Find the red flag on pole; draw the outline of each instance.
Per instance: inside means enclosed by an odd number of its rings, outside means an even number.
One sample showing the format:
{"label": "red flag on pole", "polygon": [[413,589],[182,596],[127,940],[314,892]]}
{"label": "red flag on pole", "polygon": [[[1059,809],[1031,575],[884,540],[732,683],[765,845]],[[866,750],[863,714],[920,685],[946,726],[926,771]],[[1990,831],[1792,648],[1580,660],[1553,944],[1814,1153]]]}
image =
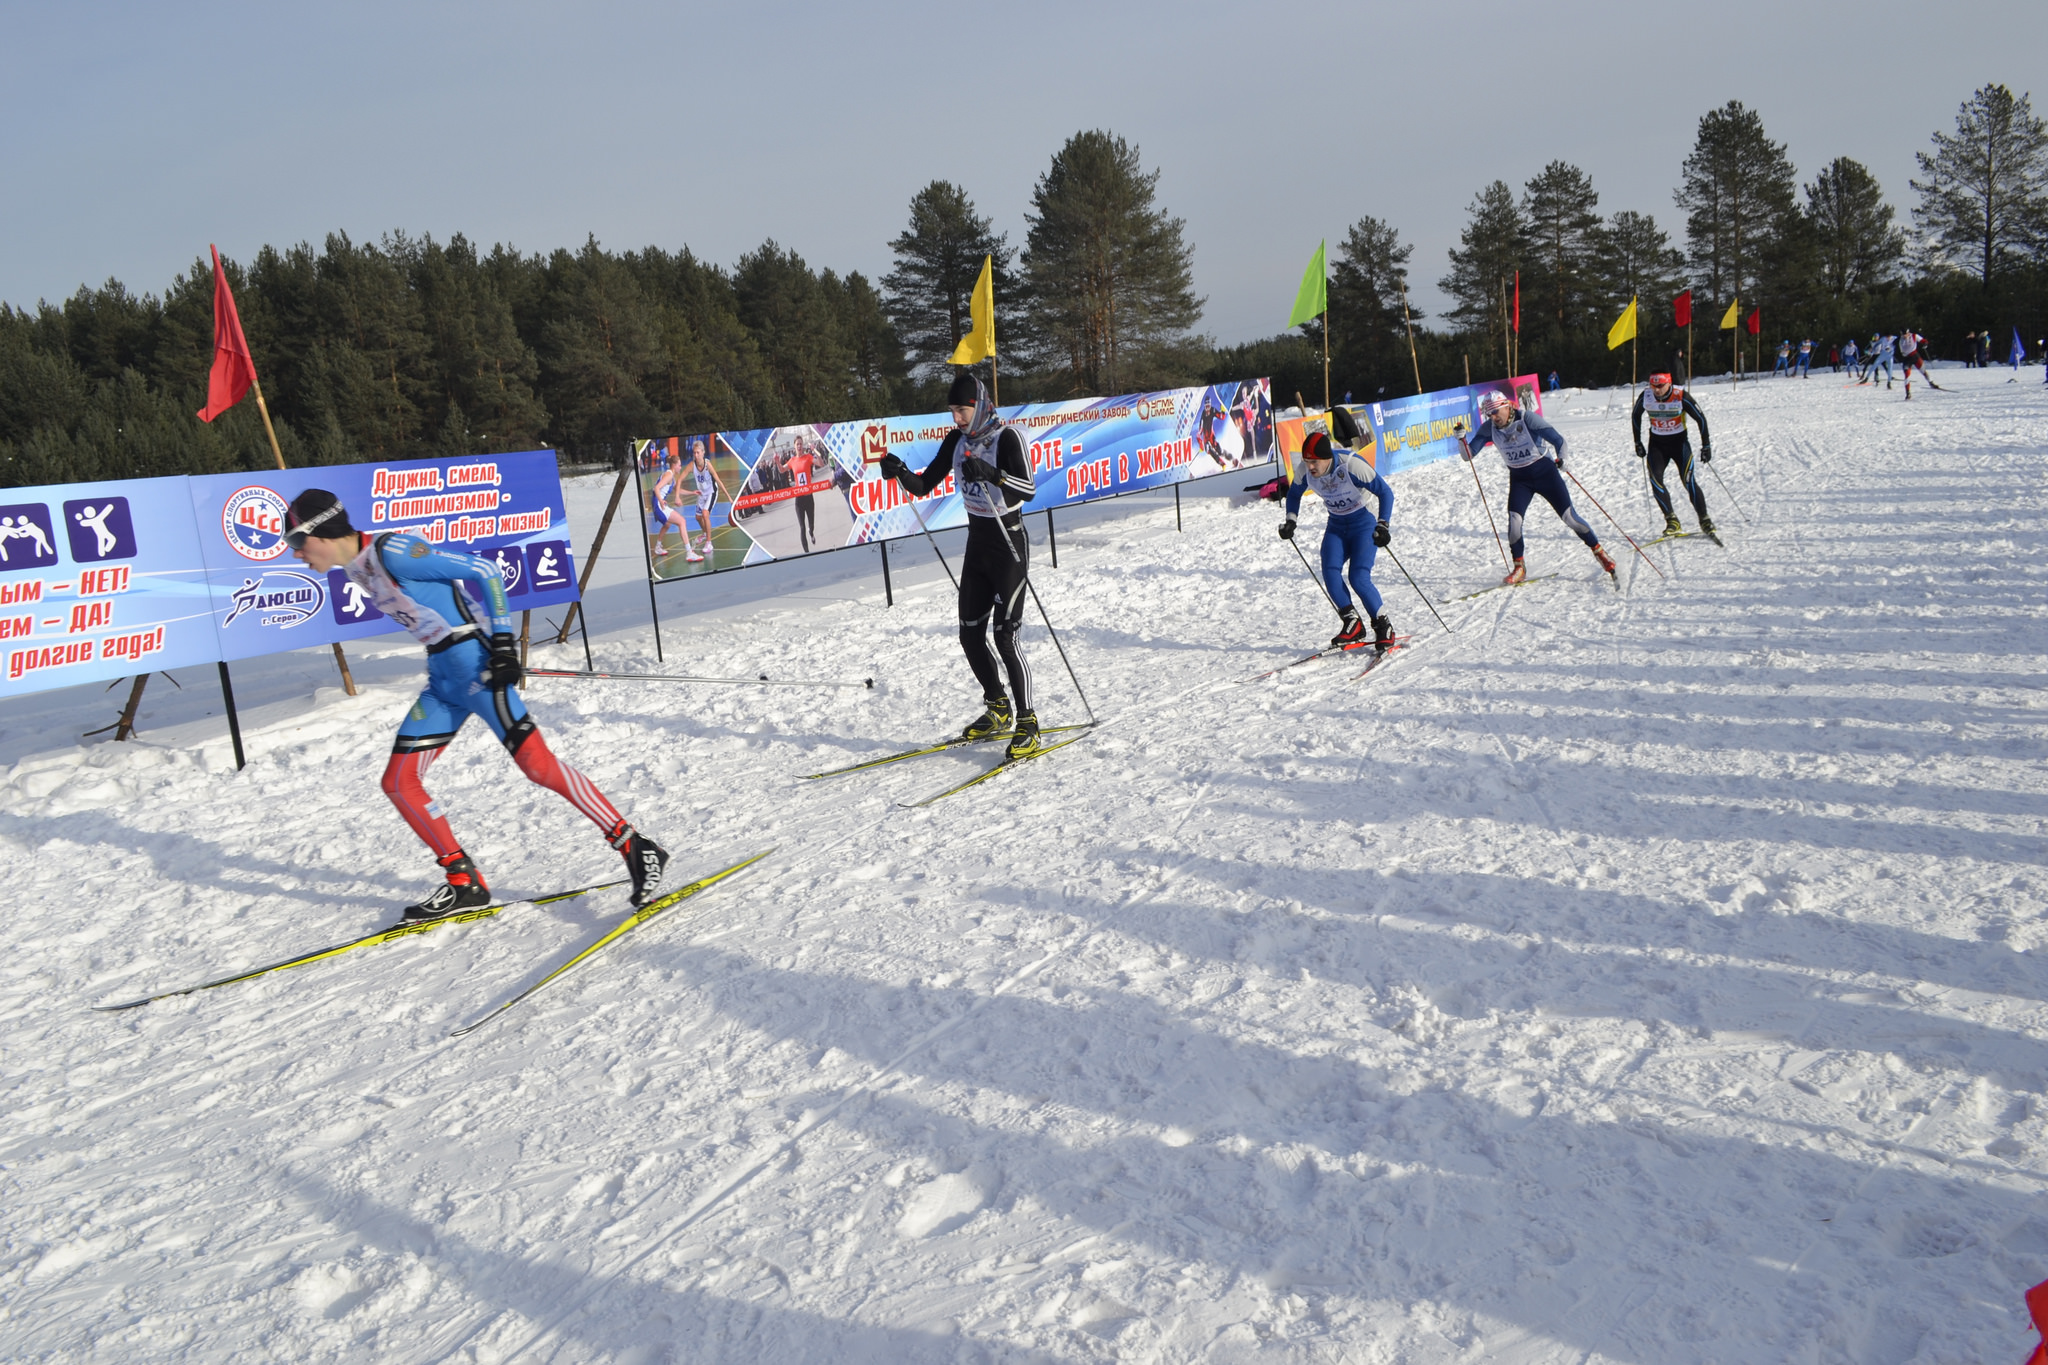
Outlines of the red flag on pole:
{"label": "red flag on pole", "polygon": [[1760,308],[1752,311],[1746,320],[1746,330],[1752,336],[1760,334]]}
{"label": "red flag on pole", "polygon": [[1692,305],[1692,292],[1687,289],[1673,300],[1676,327],[1683,328],[1691,324]]}
{"label": "red flag on pole", "polygon": [[2043,1337],[2043,1344],[2037,1345],[2025,1365],[2044,1365],[2048,1360],[2048,1280],[2028,1290],[2025,1297],[2033,1323]]}
{"label": "red flag on pole", "polygon": [[1515,332],[1519,336],[1520,312],[1520,288],[1519,269],[1515,274],[1513,327]]}
{"label": "red flag on pole", "polygon": [[217,248],[210,245],[214,266],[214,315],[215,351],[210,374],[207,406],[197,414],[200,420],[210,422],[236,404],[248,393],[256,378],[253,362],[228,282],[222,269]]}

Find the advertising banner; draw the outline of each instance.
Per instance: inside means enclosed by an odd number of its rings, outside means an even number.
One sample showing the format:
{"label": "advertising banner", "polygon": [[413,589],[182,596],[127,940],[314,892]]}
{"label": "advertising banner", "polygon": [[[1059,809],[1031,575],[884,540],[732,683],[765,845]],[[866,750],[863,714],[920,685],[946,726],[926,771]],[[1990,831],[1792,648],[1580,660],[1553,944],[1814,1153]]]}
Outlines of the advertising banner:
{"label": "advertising banner", "polygon": [[[1519,407],[1542,414],[1540,384],[1532,375],[1377,401],[1367,405],[1345,405],[1368,435],[1367,445],[1359,451],[1381,474],[1390,475],[1460,454],[1459,431],[1468,433],[1476,426],[1478,401],[1486,392],[1506,393]],[[1276,423],[1276,437],[1284,469],[1291,478],[1303,439],[1309,430],[1327,430],[1326,419],[1318,413],[1307,416],[1281,416]]]}
{"label": "advertising banner", "polygon": [[[933,530],[965,525],[966,515],[952,478],[911,508],[912,499],[875,467],[891,452],[919,471],[935,457],[953,422],[944,413],[664,438],[636,443],[641,481],[642,526],[656,580],[673,579],[918,534],[918,517]],[[1258,379],[1151,393],[1003,407],[1001,413],[1023,438],[1038,490],[1023,510],[1038,512],[1226,472],[1273,459],[1273,427],[1268,381]]]}
{"label": "advertising banner", "polygon": [[197,533],[183,477],[0,489],[0,680],[0,697],[218,660],[219,648]]}
{"label": "advertising banner", "polygon": [[1459,431],[1470,432],[1476,424],[1477,402],[1488,392],[1504,392],[1521,408],[1542,414],[1540,387],[1534,375],[1508,380],[1494,381],[1409,397],[1377,401],[1366,406],[1377,448],[1376,469],[1387,475],[1460,454]]}
{"label": "advertising banner", "polygon": [[340,569],[318,575],[291,555],[282,535],[289,500],[308,487],[324,488],[338,496],[357,530],[369,534],[398,530],[412,532],[440,547],[494,560],[501,572],[514,611],[575,601],[576,589],[568,524],[553,450],[465,458],[347,465],[205,476],[185,480],[187,513],[196,526],[222,659],[233,660],[385,633],[395,629]]}

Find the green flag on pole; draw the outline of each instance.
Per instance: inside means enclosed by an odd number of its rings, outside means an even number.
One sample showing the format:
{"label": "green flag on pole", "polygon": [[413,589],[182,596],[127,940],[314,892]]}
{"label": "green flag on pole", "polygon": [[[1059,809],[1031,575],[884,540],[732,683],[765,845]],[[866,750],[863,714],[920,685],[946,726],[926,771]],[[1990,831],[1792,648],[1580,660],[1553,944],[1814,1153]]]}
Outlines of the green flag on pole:
{"label": "green flag on pole", "polygon": [[1326,311],[1327,303],[1325,254],[1326,240],[1319,245],[1304,274],[1287,324],[1290,328],[1299,326]]}

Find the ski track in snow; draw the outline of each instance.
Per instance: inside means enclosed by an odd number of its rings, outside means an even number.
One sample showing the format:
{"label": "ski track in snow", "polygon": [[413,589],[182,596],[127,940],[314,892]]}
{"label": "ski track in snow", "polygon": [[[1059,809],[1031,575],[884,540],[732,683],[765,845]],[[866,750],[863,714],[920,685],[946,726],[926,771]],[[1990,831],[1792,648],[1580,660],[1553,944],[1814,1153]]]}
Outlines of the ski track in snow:
{"label": "ski track in snow", "polygon": [[[666,914],[485,1031],[445,1036],[597,935],[625,908],[611,891],[116,1015],[87,1009],[363,933],[431,883],[431,865],[375,785],[416,672],[250,733],[251,767],[222,770],[218,744],[62,747],[15,763],[0,790],[15,945],[0,968],[0,1355],[16,1360],[667,1361],[1925,1362],[2020,1358],[2030,1341],[2020,1294],[2048,1274],[2048,975],[2042,970],[2044,449],[2048,396],[1993,372],[1947,370],[1925,399],[1809,381],[1702,386],[1718,454],[1705,488],[1724,539],[1645,546],[1661,577],[1584,508],[1623,564],[1619,594],[1547,512],[1529,517],[1530,585],[1443,607],[1446,636],[1388,560],[1376,576],[1413,648],[1360,682],[1349,658],[1240,683],[1325,638],[1333,617],[1260,504],[1194,496],[1181,535],[1158,503],[1061,532],[1062,567],[1033,574],[1105,725],[1085,741],[932,809],[899,809],[991,758],[958,753],[815,783],[806,774],[946,733],[975,709],[943,582],[834,608],[769,603],[741,617],[669,620],[669,671],[878,679],[864,694],[534,681],[527,694],[552,743],[671,848],[686,879],[775,843],[770,861]],[[501,894],[534,894],[614,874],[598,835],[471,726],[431,775],[457,829]],[[1449,461],[1398,477],[1395,552],[1429,590],[1450,597],[1498,576],[1499,556],[1465,469]],[[1554,395],[1574,474],[1642,542],[1659,522],[1627,443],[1627,391]],[[1038,626],[1027,632],[1047,724],[1082,718],[1057,654]],[[645,631],[598,638],[600,668],[651,669]]]}

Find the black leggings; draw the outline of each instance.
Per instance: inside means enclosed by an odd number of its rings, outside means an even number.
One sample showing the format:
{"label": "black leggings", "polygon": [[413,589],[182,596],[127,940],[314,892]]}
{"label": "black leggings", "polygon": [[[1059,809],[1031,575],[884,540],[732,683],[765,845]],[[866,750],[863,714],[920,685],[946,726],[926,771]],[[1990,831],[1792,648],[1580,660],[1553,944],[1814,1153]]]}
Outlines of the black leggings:
{"label": "black leggings", "polygon": [[795,510],[800,539],[800,544],[804,553],[809,553],[812,541],[816,538],[815,503],[813,495],[801,495],[795,499]]}
{"label": "black leggings", "polygon": [[1704,519],[1708,514],[1705,498],[1698,482],[1693,450],[1688,436],[1672,440],[1653,436],[1648,442],[1647,471],[1653,496],[1666,518],[1675,517],[1674,504],[1665,484],[1667,466],[1675,465],[1697,516]]}
{"label": "black leggings", "polygon": [[[1031,672],[1017,641],[1026,599],[1029,545],[1020,527],[1006,535],[993,518],[971,517],[959,588],[960,642],[969,664],[989,700],[1005,695],[996,655],[1011,682],[1010,694],[1019,713],[1033,709]],[[987,635],[993,623],[994,652]]]}

